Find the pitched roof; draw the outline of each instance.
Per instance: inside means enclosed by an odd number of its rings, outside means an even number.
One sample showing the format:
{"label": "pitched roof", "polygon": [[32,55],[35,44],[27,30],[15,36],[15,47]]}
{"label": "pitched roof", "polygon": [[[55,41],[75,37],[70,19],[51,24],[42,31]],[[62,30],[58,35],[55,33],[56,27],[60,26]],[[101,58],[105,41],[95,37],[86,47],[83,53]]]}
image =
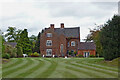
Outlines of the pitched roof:
{"label": "pitched roof", "polygon": [[4,43],[13,47],[16,47],[17,43],[15,42],[6,42]]}
{"label": "pitched roof", "polygon": [[80,42],[80,43],[78,47],[79,50],[96,50],[96,46],[94,42]]}
{"label": "pitched roof", "polygon": [[79,27],[75,27],[71,28],[54,28],[55,32],[59,34],[58,35],[62,34],[66,36],[67,37],[72,37],[77,38],[81,35],[79,34],[80,32]]}

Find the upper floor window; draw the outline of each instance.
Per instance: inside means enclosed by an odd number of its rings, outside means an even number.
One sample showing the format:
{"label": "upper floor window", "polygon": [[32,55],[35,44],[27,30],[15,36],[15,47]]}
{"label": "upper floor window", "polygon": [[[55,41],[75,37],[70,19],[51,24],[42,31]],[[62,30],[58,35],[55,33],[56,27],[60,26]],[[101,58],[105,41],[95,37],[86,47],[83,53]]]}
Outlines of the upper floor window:
{"label": "upper floor window", "polygon": [[47,33],[47,37],[52,37],[52,33]]}
{"label": "upper floor window", "polygon": [[75,46],[75,41],[72,41],[71,44],[71,46]]}
{"label": "upper floor window", "polygon": [[46,42],[46,46],[52,46],[52,40],[47,40]]}

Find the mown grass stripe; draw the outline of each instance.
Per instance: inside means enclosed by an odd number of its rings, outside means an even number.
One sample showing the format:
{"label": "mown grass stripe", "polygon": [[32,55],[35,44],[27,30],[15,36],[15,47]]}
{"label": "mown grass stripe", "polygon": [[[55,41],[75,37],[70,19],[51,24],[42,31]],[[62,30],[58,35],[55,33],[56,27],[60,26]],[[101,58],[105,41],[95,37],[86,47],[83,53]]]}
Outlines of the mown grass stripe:
{"label": "mown grass stripe", "polygon": [[25,77],[29,75],[40,68],[41,67],[43,66],[44,62],[39,59],[33,59],[34,63],[30,65],[33,65],[31,66],[26,69],[26,68],[20,72],[19,73],[16,77],[15,75],[15,78],[21,78]]}
{"label": "mown grass stripe", "polygon": [[72,71],[71,70],[67,71],[63,71],[63,78],[77,78],[79,76],[75,76],[77,75]]}
{"label": "mown grass stripe", "polygon": [[2,65],[2,69],[5,69],[13,66],[17,66],[16,65],[19,61],[19,59],[12,58],[9,63],[4,63],[6,64]]}
{"label": "mown grass stripe", "polygon": [[[75,71],[71,69],[68,69],[67,66],[72,66],[68,64],[65,63],[68,62],[66,63],[71,62],[71,60],[64,60],[64,63],[60,63],[61,65],[61,66],[65,67],[61,69],[62,73],[63,76],[61,77],[66,78],[66,75],[65,77],[64,72],[69,75],[67,75],[68,77],[69,78],[74,78],[76,75],[76,78],[89,78],[90,76],[85,74],[82,72]],[[65,68],[65,69],[64,70],[64,68]],[[73,75],[75,76],[72,76]]]}
{"label": "mown grass stripe", "polygon": [[97,69],[91,68],[86,65],[87,66],[80,64],[71,63],[69,64],[77,67],[82,68],[86,70],[90,70],[92,73],[93,71],[96,72],[97,75],[102,74],[100,76],[107,77],[110,78],[108,77],[113,77],[113,78],[118,76],[116,74],[112,74],[108,72],[102,71]]}
{"label": "mown grass stripe", "polygon": [[21,69],[22,68],[28,67],[26,66],[30,63],[32,62],[28,62],[31,60],[29,59],[24,59],[24,61],[17,65],[18,66],[12,67],[13,68],[6,72],[3,72],[3,77],[4,77],[8,78],[13,77],[12,74],[14,75],[14,71],[15,72]]}
{"label": "mown grass stripe", "polygon": [[36,77],[43,78],[49,78],[50,75],[54,72],[57,67],[57,63],[51,59],[52,60],[44,59],[45,60],[49,61],[51,63],[47,69],[45,70],[38,76]]}
{"label": "mown grass stripe", "polygon": [[[92,70],[86,69],[82,67],[75,66],[70,63],[72,61],[67,61],[65,65],[67,67],[65,68],[73,71],[79,72],[78,75],[79,73],[79,78],[97,78],[102,76],[100,75],[92,75],[97,71],[93,71],[92,73]],[[90,73],[91,73],[91,74],[90,75]]]}
{"label": "mown grass stripe", "polygon": [[[15,69],[11,71],[12,73],[7,75],[6,77],[11,78],[11,75],[12,77],[17,78],[17,77],[15,77],[16,76],[19,75],[21,73],[27,70],[27,69],[29,69],[29,67],[31,67],[31,66],[33,63],[36,63],[31,58],[28,58],[26,59],[27,63],[24,65],[18,68],[17,70]],[[18,78],[19,78],[19,77]]]}
{"label": "mown grass stripe", "polygon": [[6,67],[2,69],[4,73],[5,72],[6,72],[10,70],[16,68],[14,67],[19,67],[20,64],[19,63],[23,62],[23,59],[18,59],[18,61],[14,63],[15,64],[8,66],[10,67]]}
{"label": "mown grass stripe", "polygon": [[82,77],[87,78],[97,78],[101,76],[97,75],[90,74],[90,72],[83,70],[75,68],[72,66],[73,67],[69,66],[66,66],[67,69],[74,71],[79,72],[79,78],[84,78]]}
{"label": "mown grass stripe", "polygon": [[82,64],[85,64],[96,67],[103,68],[114,71],[118,71],[118,68],[114,68],[106,66],[101,66],[103,65],[94,64],[85,62]]}
{"label": "mown grass stripe", "polygon": [[[55,58],[51,60],[54,60],[55,62],[58,63],[57,68],[55,69],[53,73],[51,73],[51,75],[49,76],[49,78],[62,78],[65,77],[63,75],[65,70],[65,66],[63,65],[62,64],[64,64],[65,61],[62,59]],[[61,64],[61,63],[63,63]],[[67,72],[67,71],[66,71]]]}
{"label": "mown grass stripe", "polygon": [[87,68],[88,68],[100,71],[101,72],[108,73],[113,75],[114,74],[118,74],[118,72],[116,71],[107,70],[102,68],[95,67],[88,65],[83,64],[81,63],[82,64],[78,63],[73,62],[75,63],[71,62],[73,64],[74,64],[86,67]]}
{"label": "mown grass stripe", "polygon": [[39,66],[33,70],[33,72],[23,78],[39,78],[37,76],[45,70],[47,69],[50,64],[44,60],[43,59],[39,59],[41,62]]}

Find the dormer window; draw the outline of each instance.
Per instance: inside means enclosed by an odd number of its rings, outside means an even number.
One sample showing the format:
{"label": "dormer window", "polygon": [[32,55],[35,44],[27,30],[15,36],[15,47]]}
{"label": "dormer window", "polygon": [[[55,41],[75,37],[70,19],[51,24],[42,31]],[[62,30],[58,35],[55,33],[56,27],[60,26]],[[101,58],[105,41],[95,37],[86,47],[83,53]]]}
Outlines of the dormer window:
{"label": "dormer window", "polygon": [[47,36],[48,37],[52,37],[52,33],[47,33],[46,37]]}
{"label": "dormer window", "polygon": [[46,42],[46,46],[52,46],[52,40],[47,40]]}
{"label": "dormer window", "polygon": [[75,46],[75,41],[72,41],[71,44],[71,46]]}

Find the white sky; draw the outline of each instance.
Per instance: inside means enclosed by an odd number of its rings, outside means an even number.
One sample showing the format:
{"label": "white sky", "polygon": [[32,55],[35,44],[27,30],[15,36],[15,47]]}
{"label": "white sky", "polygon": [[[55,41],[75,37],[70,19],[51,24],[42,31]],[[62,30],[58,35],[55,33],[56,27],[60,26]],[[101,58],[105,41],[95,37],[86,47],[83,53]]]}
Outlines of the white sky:
{"label": "white sky", "polygon": [[27,28],[30,37],[32,34],[37,36],[40,31],[46,27],[49,27],[50,24],[55,24],[55,27],[60,27],[60,23],[64,23],[65,25],[65,27],[80,27],[80,35],[81,39],[85,39],[85,38],[89,32],[89,28],[91,28],[91,29],[95,27],[95,23],[98,25],[104,24],[108,19],[112,18],[113,15],[118,13],[118,3],[117,3],[119,0],[80,0],[59,0],[61,1],[55,0],[0,0],[0,28],[5,34],[7,29],[10,26],[14,26],[18,29],[22,29]]}

